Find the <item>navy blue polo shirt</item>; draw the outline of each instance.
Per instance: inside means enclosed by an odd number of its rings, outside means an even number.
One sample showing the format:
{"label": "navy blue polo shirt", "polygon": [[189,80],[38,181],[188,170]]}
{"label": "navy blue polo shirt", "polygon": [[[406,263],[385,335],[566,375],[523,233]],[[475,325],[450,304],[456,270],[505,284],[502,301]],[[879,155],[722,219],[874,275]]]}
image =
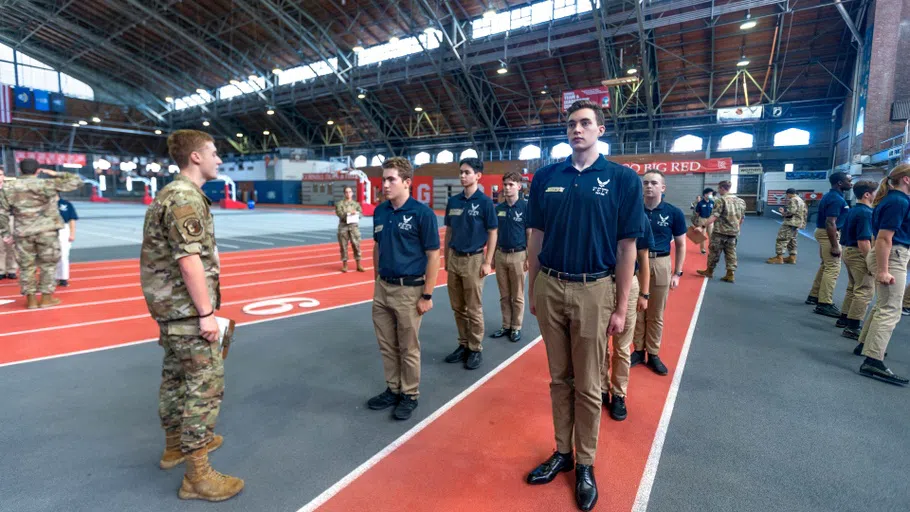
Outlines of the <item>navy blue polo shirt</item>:
{"label": "navy blue polo shirt", "polygon": [[816,228],[821,229],[826,229],[826,219],[829,217],[836,217],[837,221],[836,225],[838,230],[842,229],[845,221],[848,208],[847,203],[843,196],[843,193],[835,189],[831,189],[828,193],[825,194],[819,204],[817,215]]}
{"label": "navy blue polo shirt", "polygon": [[884,229],[894,231],[893,244],[910,247],[910,196],[898,190],[890,190],[883,200],[875,207],[872,217],[872,227],[875,235],[878,236],[879,230]]}
{"label": "navy blue polo shirt", "polygon": [[685,235],[687,230],[685,215],[680,209],[671,204],[662,201],[654,210],[649,210],[645,207],[645,213],[649,220],[654,240],[654,252],[669,252],[671,243],[674,237],[678,236]]}
{"label": "navy blue polo shirt", "polygon": [[641,223],[643,209],[642,186],[640,178],[631,169],[608,161],[601,156],[588,168],[580,172],[572,166],[570,155],[565,161],[549,165],[537,171],[532,179],[529,202],[529,227],[544,231],[543,244],[539,258],[541,265],[560,272],[575,274],[600,272],[615,268],[618,240],[641,237],[644,232]]}
{"label": "navy blue polo shirt", "polygon": [[481,251],[486,243],[489,230],[496,229],[498,225],[495,206],[491,199],[478,188],[468,199],[463,191],[449,198],[446,209],[445,224],[451,231],[450,248],[463,253],[475,253]]}
{"label": "navy blue polo shirt", "polygon": [[[636,239],[636,251],[646,250],[650,252],[654,250],[654,240],[650,225],[650,222],[647,215],[642,215],[642,227],[644,231],[643,234]],[[636,256],[634,268],[636,273],[639,270],[638,257]]]}
{"label": "navy blue polo shirt", "polygon": [[62,218],[64,223],[67,224],[73,220],[78,220],[78,216],[76,211],[72,204],[68,201],[64,199],[60,198],[58,201],[58,209]]}
{"label": "navy blue polo shirt", "polygon": [[858,240],[865,240],[871,241],[873,236],[871,223],[873,211],[871,207],[861,203],[857,203],[854,207],[850,209],[846,217],[843,229],[841,235],[841,244],[845,246],[854,247],[858,247]]}
{"label": "navy blue polo shirt", "polygon": [[373,263],[378,265],[380,276],[394,278],[398,277],[421,276],[425,274],[428,261],[426,251],[440,249],[440,242],[436,215],[429,207],[410,197],[399,209],[395,210],[389,200],[376,207],[373,218],[374,229],[373,240],[379,244],[379,261]]}
{"label": "navy blue polo shirt", "polygon": [[513,206],[509,206],[507,202],[500,203],[495,207],[498,221],[498,231],[497,246],[502,249],[513,249],[526,248],[527,244],[527,231],[528,227],[527,222],[528,202],[524,199],[518,199]]}
{"label": "navy blue polo shirt", "polygon": [[713,211],[714,205],[713,200],[709,201],[702,199],[696,204],[695,210],[700,217],[706,219],[710,217]]}

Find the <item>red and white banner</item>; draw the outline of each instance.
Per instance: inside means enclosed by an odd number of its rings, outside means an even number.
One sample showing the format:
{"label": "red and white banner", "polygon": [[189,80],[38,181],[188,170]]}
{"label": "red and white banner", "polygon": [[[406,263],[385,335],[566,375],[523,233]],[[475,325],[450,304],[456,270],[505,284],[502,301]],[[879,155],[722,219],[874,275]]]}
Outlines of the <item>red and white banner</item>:
{"label": "red and white banner", "polygon": [[[411,189],[411,197],[422,203],[432,207],[433,197],[433,182],[434,178],[431,176],[417,176],[412,178]],[[378,199],[377,204],[386,201],[382,194],[382,177],[369,177],[370,183],[374,193],[373,195],[374,199]]]}
{"label": "red and white banner", "polygon": [[15,151],[14,155],[16,162],[20,162],[25,159],[33,159],[37,160],[39,164],[56,166],[54,165],[75,164],[83,166],[87,166],[87,159],[85,154],[77,154],[46,152],[24,151]]}
{"label": "red and white banner", "polygon": [[610,94],[609,87],[605,86],[596,87],[573,90],[563,92],[563,110],[566,111],[574,102],[584,100],[589,100],[600,105],[605,109],[610,108]]}
{"label": "red and white banner", "polygon": [[5,85],[0,85],[0,123],[11,124],[12,104],[12,87]]}
{"label": "red and white banner", "polygon": [[657,170],[662,172],[667,175],[671,175],[695,173],[727,173],[731,172],[732,162],[732,158],[718,158],[714,159],[669,161],[644,163],[636,163],[630,162],[621,164],[635,170],[640,176],[650,170]]}

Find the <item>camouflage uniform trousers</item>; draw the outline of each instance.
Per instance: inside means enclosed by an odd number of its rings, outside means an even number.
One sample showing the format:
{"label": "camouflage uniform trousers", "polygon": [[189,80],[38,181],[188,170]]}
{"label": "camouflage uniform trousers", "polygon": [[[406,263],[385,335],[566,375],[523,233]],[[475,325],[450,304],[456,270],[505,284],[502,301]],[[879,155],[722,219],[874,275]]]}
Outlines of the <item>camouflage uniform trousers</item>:
{"label": "camouflage uniform trousers", "polygon": [[[55,274],[57,263],[60,257],[60,250],[58,232],[55,230],[27,236],[15,238],[16,252],[20,267],[20,272],[19,276],[21,292],[24,296],[33,295],[39,292],[43,294],[53,294],[56,288]],[[40,271],[40,284],[36,277],[36,271]]]}
{"label": "camouflage uniform trousers", "polygon": [[798,235],[798,227],[786,225],[781,225],[776,238],[776,256],[782,256],[786,250],[790,256],[797,256]]}
{"label": "camouflage uniform trousers", "polygon": [[707,269],[713,271],[717,265],[720,259],[721,252],[725,254],[726,269],[729,271],[735,271],[737,267],[737,262],[736,247],[738,237],[729,235],[720,234],[715,232],[709,243],[709,251],[707,259]]}
{"label": "camouflage uniform trousers", "polygon": [[171,327],[169,335],[167,326],[161,324],[161,331],[159,343],[165,350],[159,398],[159,415],[162,427],[167,431],[180,432],[182,453],[189,453],[205,446],[211,441],[224,393],[224,368],[219,343],[212,344],[197,334],[172,334],[176,330]]}
{"label": "camouflage uniform trousers", "polygon": [[349,225],[342,225],[338,227],[338,240],[340,248],[341,258],[342,262],[348,262],[348,254],[347,247],[350,242],[352,246],[355,260],[361,260],[361,233],[357,224],[351,224]]}

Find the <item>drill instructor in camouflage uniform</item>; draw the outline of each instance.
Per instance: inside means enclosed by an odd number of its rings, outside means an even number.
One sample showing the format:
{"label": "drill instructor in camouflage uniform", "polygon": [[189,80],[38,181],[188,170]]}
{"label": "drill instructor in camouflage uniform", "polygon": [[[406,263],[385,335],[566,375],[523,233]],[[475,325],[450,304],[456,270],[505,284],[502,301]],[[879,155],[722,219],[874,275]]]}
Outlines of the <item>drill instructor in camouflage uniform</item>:
{"label": "drill instructor in camouflage uniform", "polygon": [[[15,247],[12,243],[8,244],[0,242],[0,280],[7,279],[16,279],[17,264],[16,260]],[[0,166],[0,194],[4,185],[5,177],[4,170]],[[13,232],[13,218],[9,217],[11,225],[9,229]]]}
{"label": "drill instructor in camouflage uniform", "polygon": [[[780,207],[779,211],[784,219],[776,237],[776,255],[765,262],[769,264],[796,264],[799,230],[806,226],[808,212],[804,200],[797,195],[797,191],[793,187],[786,190],[787,203],[786,207]],[[785,250],[789,253],[788,257],[783,257]]]}
{"label": "drill instructor in camouflage uniform", "polygon": [[178,130],[168,137],[169,154],[181,170],[179,175],[159,193],[146,212],[140,262],[140,279],[148,309],[161,328],[159,344],[165,349],[159,399],[159,415],[166,434],[166,447],[160,463],[161,469],[169,469],[186,460],[186,471],[178,495],[181,499],[226,500],[240,492],[245,484],[241,479],[220,474],[210,467],[207,454],[222,444],[223,438],[212,434],[223,397],[224,375],[222,352],[218,348],[220,330],[214,315],[221,303],[219,278],[220,266],[209,200],[200,189],[204,183],[217,177],[218,166],[221,162],[211,136],[196,130]]}
{"label": "drill instructor in camouflage uniform", "polygon": [[[723,281],[733,283],[737,263],[736,246],[744,216],[746,206],[745,201],[730,193],[732,183],[726,180],[720,182],[718,186],[718,193],[720,197],[715,201],[715,206],[711,218],[707,220],[707,225],[715,224],[714,235],[710,240],[707,261],[707,269],[697,271],[700,275],[710,278],[714,277],[714,269],[719,261],[721,252],[725,254],[726,274],[722,279]],[[697,230],[704,232],[707,227],[698,227]]]}
{"label": "drill instructor in camouflage uniform", "polygon": [[360,273],[365,271],[361,263],[361,235],[358,222],[354,222],[348,223],[348,216],[352,214],[358,214],[358,220],[362,213],[362,209],[360,204],[352,198],[354,194],[352,187],[346,185],[343,190],[345,199],[336,203],[335,208],[336,214],[339,218],[338,232],[337,234],[341,252],[342,272],[348,272],[347,264],[348,258],[347,247],[349,243],[352,247],[357,268]]}
{"label": "drill instructor in camouflage uniform", "polygon": [[[32,309],[60,304],[60,300],[52,296],[56,288],[55,271],[60,255],[58,232],[64,226],[58,211],[58,193],[75,190],[82,182],[78,175],[41,169],[36,159],[25,159],[20,164],[21,177],[13,182],[6,183],[0,194],[0,236],[7,245],[15,240],[17,260],[20,266],[20,285],[22,295],[26,296],[27,308]],[[9,225],[10,215],[15,216],[15,232],[12,238]],[[55,179],[43,180],[38,178],[38,174],[43,174]],[[40,284],[36,277],[36,270],[40,272]],[[42,295],[39,303],[36,295],[39,291]]]}

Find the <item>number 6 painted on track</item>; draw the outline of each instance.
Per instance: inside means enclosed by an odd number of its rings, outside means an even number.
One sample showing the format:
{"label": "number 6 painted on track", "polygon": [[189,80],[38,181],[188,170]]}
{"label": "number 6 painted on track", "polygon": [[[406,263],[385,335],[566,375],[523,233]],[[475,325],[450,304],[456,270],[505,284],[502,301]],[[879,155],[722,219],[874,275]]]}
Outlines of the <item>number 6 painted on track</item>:
{"label": "number 6 painted on track", "polygon": [[242,311],[247,314],[258,316],[274,315],[288,312],[294,309],[295,304],[301,308],[310,308],[317,307],[320,303],[318,300],[304,297],[284,297],[251,303],[243,307]]}

